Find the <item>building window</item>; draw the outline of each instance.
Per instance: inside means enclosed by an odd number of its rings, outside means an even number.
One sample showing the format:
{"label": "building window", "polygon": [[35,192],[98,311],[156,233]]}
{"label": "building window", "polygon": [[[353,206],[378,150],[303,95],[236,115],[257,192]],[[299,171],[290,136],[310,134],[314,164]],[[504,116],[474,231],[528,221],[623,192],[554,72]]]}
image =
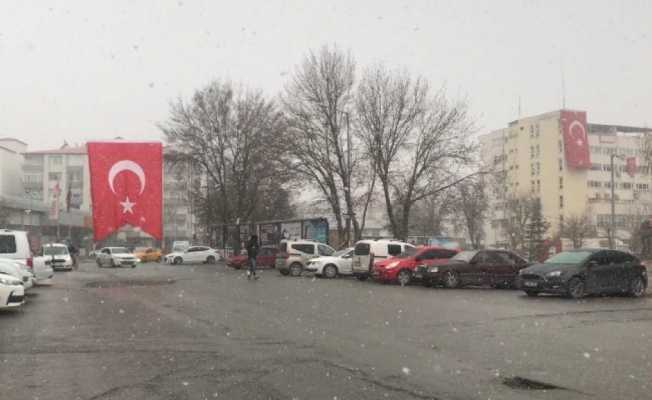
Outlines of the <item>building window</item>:
{"label": "building window", "polygon": [[563,214],[560,214],[559,217],[559,222],[560,226],[562,226],[564,222],[564,218]]}
{"label": "building window", "polygon": [[58,166],[63,164],[63,156],[59,155],[50,155],[49,158],[49,164],[53,166]]}
{"label": "building window", "polygon": [[559,161],[559,170],[562,171],[563,171],[563,159],[560,158]]}
{"label": "building window", "polygon": [[559,177],[559,189],[562,190],[563,188],[563,177]]}
{"label": "building window", "polygon": [[535,125],[535,133],[537,137],[539,136],[540,132],[540,126],[538,122]]}
{"label": "building window", "polygon": [[636,188],[638,191],[642,191],[645,192],[649,191],[649,185],[647,184],[642,184],[638,183],[640,184],[636,184]]}
{"label": "building window", "polygon": [[622,189],[629,190],[633,189],[632,188],[632,183],[626,182],[625,182],[621,184]]}
{"label": "building window", "polygon": [[536,157],[539,157],[540,155],[540,145],[537,144],[536,147]]}
{"label": "building window", "polygon": [[563,195],[560,195],[559,198],[559,207],[562,208],[564,207],[564,199]]}
{"label": "building window", "polygon": [[602,165],[598,163],[592,163],[591,166],[591,170],[596,171],[601,171],[602,169]]}
{"label": "building window", "polygon": [[594,188],[598,188],[602,187],[602,183],[599,181],[588,180],[587,183],[588,187]]}
{"label": "building window", "polygon": [[61,173],[57,173],[52,172],[48,173],[48,177],[49,181],[60,181],[61,177]]}
{"label": "building window", "polygon": [[541,189],[540,180],[537,180],[537,193],[540,193]]}

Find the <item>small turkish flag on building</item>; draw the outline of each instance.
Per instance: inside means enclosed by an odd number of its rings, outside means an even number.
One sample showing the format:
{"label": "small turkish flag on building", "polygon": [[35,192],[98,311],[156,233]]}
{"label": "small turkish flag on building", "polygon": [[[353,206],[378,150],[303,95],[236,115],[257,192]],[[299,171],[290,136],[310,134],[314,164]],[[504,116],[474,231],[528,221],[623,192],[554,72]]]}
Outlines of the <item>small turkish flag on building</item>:
{"label": "small turkish flag on building", "polygon": [[162,144],[157,142],[88,142],[87,146],[90,170],[94,240],[99,241],[125,225],[138,227],[158,240],[162,239]]}
{"label": "small turkish flag on building", "polygon": [[626,172],[631,176],[629,177],[634,177],[635,173],[636,173],[637,167],[636,157],[630,157],[626,158],[626,164],[625,168]]}

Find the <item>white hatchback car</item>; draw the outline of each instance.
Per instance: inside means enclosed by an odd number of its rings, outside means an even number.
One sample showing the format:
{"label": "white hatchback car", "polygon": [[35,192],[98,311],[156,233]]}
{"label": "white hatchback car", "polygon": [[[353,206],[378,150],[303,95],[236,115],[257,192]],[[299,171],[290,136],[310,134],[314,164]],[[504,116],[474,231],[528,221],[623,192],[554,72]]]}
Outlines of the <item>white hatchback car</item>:
{"label": "white hatchback car", "polygon": [[20,280],[11,275],[0,273],[0,309],[18,307],[24,303],[24,288]]}
{"label": "white hatchback car", "polygon": [[96,262],[99,268],[105,266],[112,267],[128,266],[134,269],[139,261],[137,257],[124,247],[106,247],[96,252]]}
{"label": "white hatchback car", "polygon": [[172,264],[185,264],[200,263],[213,264],[222,259],[221,254],[216,250],[206,246],[190,246],[184,251],[177,251],[170,253],[165,256],[165,263]]}
{"label": "white hatchback car", "polygon": [[305,270],[309,272],[313,272],[318,276],[322,276],[328,278],[334,278],[340,275],[351,275],[352,273],[351,263],[353,255],[354,248],[350,247],[336,252],[330,256],[321,256],[310,260],[307,264]]}

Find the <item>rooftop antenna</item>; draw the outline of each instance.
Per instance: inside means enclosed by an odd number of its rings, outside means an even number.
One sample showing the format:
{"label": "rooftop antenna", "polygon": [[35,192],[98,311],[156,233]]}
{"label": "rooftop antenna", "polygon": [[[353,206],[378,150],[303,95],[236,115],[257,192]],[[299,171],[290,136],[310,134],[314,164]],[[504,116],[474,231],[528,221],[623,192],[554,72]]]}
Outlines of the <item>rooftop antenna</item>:
{"label": "rooftop antenna", "polygon": [[563,64],[563,57],[560,61],[561,78],[561,82],[562,102],[562,109],[566,109],[566,95],[565,80],[565,76]]}
{"label": "rooftop antenna", "polygon": [[521,97],[519,94],[518,99],[518,116],[520,119],[521,115]]}

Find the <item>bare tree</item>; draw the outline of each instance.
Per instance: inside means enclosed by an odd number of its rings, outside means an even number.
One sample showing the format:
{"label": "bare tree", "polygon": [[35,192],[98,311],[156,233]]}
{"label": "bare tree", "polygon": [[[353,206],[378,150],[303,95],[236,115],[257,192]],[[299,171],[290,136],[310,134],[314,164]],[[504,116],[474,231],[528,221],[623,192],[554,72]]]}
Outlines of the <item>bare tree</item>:
{"label": "bare tree", "polygon": [[7,206],[4,200],[0,200],[0,227],[6,227],[10,222],[11,210]]}
{"label": "bare tree", "polygon": [[586,213],[581,215],[571,215],[565,218],[561,226],[561,235],[569,239],[572,243],[575,249],[582,247],[585,239],[596,234],[596,227],[592,224],[590,218]]}
{"label": "bare tree", "polygon": [[443,235],[445,229],[444,225],[446,220],[453,215],[453,205],[455,196],[454,189],[439,192],[416,203],[410,215],[410,223],[409,227],[410,231],[422,236],[439,236]]}
{"label": "bare tree", "polygon": [[484,227],[488,209],[488,199],[486,189],[486,182],[483,176],[479,176],[468,179],[456,186],[456,196],[454,200],[454,205],[462,223],[464,231],[473,249],[479,249],[485,236]]}
{"label": "bare tree", "polygon": [[409,217],[415,203],[455,185],[465,178],[459,175],[470,162],[473,149],[469,141],[472,125],[464,102],[450,103],[442,90],[431,96],[428,84],[421,78],[412,79],[407,73],[391,73],[381,66],[367,71],[360,84],[356,103],[358,134],[367,154],[371,159],[382,187],[388,218],[392,232],[398,238],[404,239],[408,236]]}
{"label": "bare tree", "polygon": [[286,86],[282,98],[290,132],[287,148],[293,162],[293,169],[306,181],[318,188],[330,206],[341,243],[345,235],[343,220],[346,216],[352,222],[355,238],[360,238],[360,225],[356,214],[353,171],[357,170],[358,164],[357,152],[352,147],[350,136],[350,124],[355,76],[355,63],[350,54],[346,54],[335,47],[324,46],[318,53],[310,52],[304,59],[302,64],[295,72]]}
{"label": "bare tree", "polygon": [[171,114],[169,120],[159,126],[170,143],[178,144],[180,158],[193,161],[206,175],[208,184],[216,196],[211,200],[220,206],[215,215],[216,222],[229,223],[239,218],[244,221],[248,220],[260,206],[262,194],[272,183],[272,177],[278,178],[284,172],[281,162],[284,156],[276,143],[282,140],[285,129],[282,116],[273,103],[263,97],[260,91],[233,87],[230,83],[214,82],[196,92],[189,102],[180,99],[171,105]]}
{"label": "bare tree", "polygon": [[501,228],[509,243],[510,249],[524,254],[527,250],[527,242],[526,238],[528,225],[532,216],[533,208],[533,202],[537,200],[529,196],[519,195],[507,197],[503,205],[504,214],[501,223]]}

